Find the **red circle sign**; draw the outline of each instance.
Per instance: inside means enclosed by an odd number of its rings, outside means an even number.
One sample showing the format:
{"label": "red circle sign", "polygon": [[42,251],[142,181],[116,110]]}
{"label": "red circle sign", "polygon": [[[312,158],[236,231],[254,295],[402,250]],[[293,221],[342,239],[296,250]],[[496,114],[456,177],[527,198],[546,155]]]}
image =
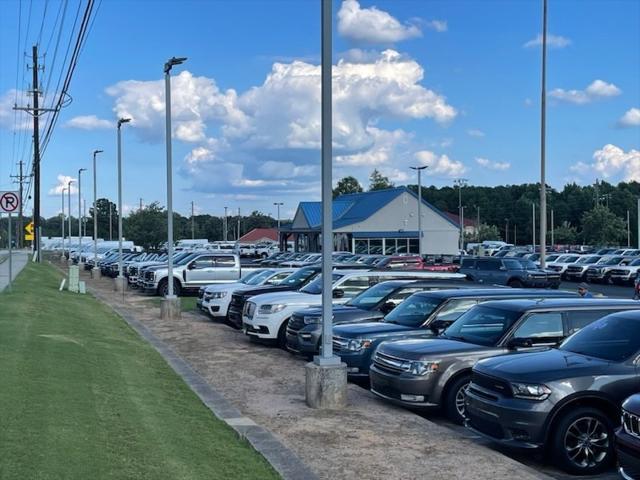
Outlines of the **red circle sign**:
{"label": "red circle sign", "polygon": [[12,192],[4,192],[0,197],[0,210],[6,213],[10,213],[14,212],[18,210],[19,204],[19,199],[18,195]]}

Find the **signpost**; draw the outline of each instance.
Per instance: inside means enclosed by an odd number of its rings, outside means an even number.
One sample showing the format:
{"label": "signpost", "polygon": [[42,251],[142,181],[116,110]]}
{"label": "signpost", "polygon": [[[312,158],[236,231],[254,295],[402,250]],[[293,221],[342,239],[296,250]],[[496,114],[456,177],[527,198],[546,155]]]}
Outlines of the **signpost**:
{"label": "signpost", "polygon": [[20,196],[18,192],[10,191],[0,191],[0,213],[8,213],[8,248],[9,252],[8,263],[8,272],[9,276],[8,283],[8,289],[11,290],[12,286],[12,231],[12,221],[11,217],[14,212],[19,211],[20,207]]}

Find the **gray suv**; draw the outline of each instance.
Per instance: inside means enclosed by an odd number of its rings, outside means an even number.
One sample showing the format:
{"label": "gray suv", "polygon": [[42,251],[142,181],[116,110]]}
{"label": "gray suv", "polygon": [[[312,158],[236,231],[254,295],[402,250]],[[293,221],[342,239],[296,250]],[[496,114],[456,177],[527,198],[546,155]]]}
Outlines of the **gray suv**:
{"label": "gray suv", "polygon": [[587,326],[569,338],[557,348],[543,351],[497,357],[481,361],[473,369],[472,381],[466,395],[467,426],[478,433],[506,446],[534,449],[546,447],[557,465],[570,473],[584,475],[597,474],[612,465],[614,460],[614,429],[621,424],[621,404],[626,397],[640,391],[640,311],[612,314]]}
{"label": "gray suv", "polygon": [[375,354],[370,370],[371,392],[394,403],[414,408],[428,408],[441,407],[451,420],[462,423],[465,415],[465,392],[471,381],[471,369],[478,360],[505,354],[552,347],[577,330],[611,313],[640,308],[640,303],[631,300],[589,299],[508,300],[487,302],[476,306],[458,318],[439,338],[395,341],[382,343]]}
{"label": "gray suv", "polygon": [[459,273],[464,274],[470,280],[485,284],[504,285],[517,288],[558,288],[561,282],[560,274],[554,272],[540,269],[533,261],[521,258],[509,257],[500,258],[492,257],[463,258]]}

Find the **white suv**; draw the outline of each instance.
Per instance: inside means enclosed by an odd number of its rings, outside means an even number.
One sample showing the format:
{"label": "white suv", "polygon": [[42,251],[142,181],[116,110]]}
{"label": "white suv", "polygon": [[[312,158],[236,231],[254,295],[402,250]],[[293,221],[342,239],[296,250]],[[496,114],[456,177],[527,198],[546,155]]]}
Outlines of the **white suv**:
{"label": "white suv", "polygon": [[249,286],[266,285],[276,285],[293,273],[297,269],[291,268],[275,268],[271,269],[257,269],[244,276],[239,282],[227,284],[217,284],[201,287],[198,294],[197,306],[210,315],[215,318],[224,318],[228,315],[228,310],[232,295],[235,291]]}
{"label": "white suv", "polygon": [[[278,345],[284,347],[286,343],[286,328],[289,318],[296,311],[313,306],[320,306],[322,302],[322,275],[298,291],[269,293],[255,296],[245,303],[243,314],[243,331],[252,338],[270,341],[277,341]],[[385,281],[407,278],[419,279],[423,278],[456,279],[465,278],[465,276],[457,273],[416,271],[374,271],[352,270],[334,270],[332,274],[334,303],[343,304],[363,291],[378,283]]]}

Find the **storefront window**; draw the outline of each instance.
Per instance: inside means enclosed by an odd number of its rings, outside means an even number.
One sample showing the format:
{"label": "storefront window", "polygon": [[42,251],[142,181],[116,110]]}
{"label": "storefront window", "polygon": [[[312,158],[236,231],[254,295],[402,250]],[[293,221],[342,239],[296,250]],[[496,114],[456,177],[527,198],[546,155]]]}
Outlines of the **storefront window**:
{"label": "storefront window", "polygon": [[369,242],[369,254],[381,254],[382,252],[382,239],[370,239]]}
{"label": "storefront window", "polygon": [[409,239],[409,253],[416,254],[420,253],[419,252],[419,241],[416,237],[416,239]]}
{"label": "storefront window", "polygon": [[353,253],[360,254],[367,254],[369,248],[368,244],[368,240],[364,239],[356,239],[355,242],[355,252]]}

